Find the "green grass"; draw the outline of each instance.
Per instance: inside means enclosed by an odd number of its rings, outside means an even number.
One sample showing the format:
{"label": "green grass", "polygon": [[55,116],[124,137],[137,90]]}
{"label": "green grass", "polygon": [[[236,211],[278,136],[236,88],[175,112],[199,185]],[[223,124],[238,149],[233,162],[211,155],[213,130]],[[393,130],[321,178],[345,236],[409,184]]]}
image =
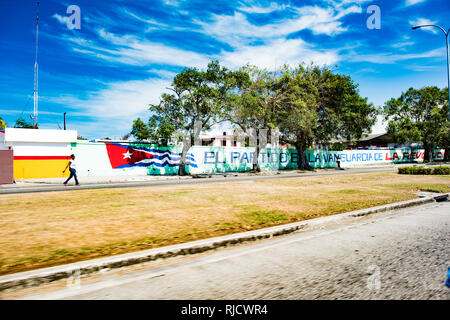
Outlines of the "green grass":
{"label": "green grass", "polygon": [[393,184],[392,186],[399,189],[409,189],[414,192],[422,191],[425,192],[445,193],[449,192],[450,179],[449,178],[449,183],[441,184],[413,184],[415,183],[409,184],[404,183],[402,184]]}
{"label": "green grass", "polygon": [[416,198],[417,191],[450,192],[450,176],[420,175],[399,175],[393,171],[384,173],[350,174],[257,181],[253,183],[223,183],[204,185],[120,189],[88,190],[41,194],[1,195],[2,210],[0,214],[0,274],[5,274],[158,247],[224,235],[356,210],[374,206]]}
{"label": "green grass", "polygon": [[245,224],[254,225],[279,224],[280,223],[289,221],[289,218],[285,212],[277,210],[265,209],[255,206],[247,205],[238,206],[245,212],[240,214],[241,222]]}

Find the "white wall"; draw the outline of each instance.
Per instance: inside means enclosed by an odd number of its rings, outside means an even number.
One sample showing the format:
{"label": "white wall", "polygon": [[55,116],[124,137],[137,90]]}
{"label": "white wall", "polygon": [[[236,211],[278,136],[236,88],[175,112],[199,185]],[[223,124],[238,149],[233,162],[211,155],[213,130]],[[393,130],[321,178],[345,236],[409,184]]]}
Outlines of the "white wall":
{"label": "white wall", "polygon": [[71,152],[71,148],[69,143],[43,143],[21,142],[16,142],[13,144],[14,156],[70,156]]}
{"label": "white wall", "polygon": [[5,139],[4,141],[5,136],[4,132],[0,132],[0,150],[7,150],[8,148],[5,144]]}
{"label": "white wall", "polygon": [[[307,158],[310,165],[316,168],[332,168],[337,167],[337,156],[341,158],[341,167],[354,167],[372,165],[384,165],[394,163],[423,162],[424,156],[423,150],[397,149],[385,150],[359,150],[327,151],[307,150]],[[110,161],[105,143],[93,143],[81,142],[72,147],[70,152],[76,155],[77,169],[79,176],[105,176],[126,175],[171,174],[176,173],[176,167],[169,167],[157,168],[153,165],[148,167],[130,167],[113,169]],[[189,151],[193,156],[193,163],[198,167],[190,166],[189,171],[195,173],[237,171],[251,170],[252,163],[249,157],[254,148],[229,147],[225,148],[202,146],[194,146]],[[296,163],[298,156],[295,149],[280,149],[281,154],[287,154],[280,163],[280,168],[296,168]],[[264,156],[260,154],[262,169],[276,169],[277,163],[272,160],[264,160]],[[181,147],[171,148],[172,152],[177,153],[181,152]],[[441,150],[443,156],[444,150]]]}
{"label": "white wall", "polygon": [[73,130],[59,130],[37,129],[10,128],[9,128],[5,128],[5,139],[6,143],[24,142],[47,143],[69,143],[77,141],[77,131]]}

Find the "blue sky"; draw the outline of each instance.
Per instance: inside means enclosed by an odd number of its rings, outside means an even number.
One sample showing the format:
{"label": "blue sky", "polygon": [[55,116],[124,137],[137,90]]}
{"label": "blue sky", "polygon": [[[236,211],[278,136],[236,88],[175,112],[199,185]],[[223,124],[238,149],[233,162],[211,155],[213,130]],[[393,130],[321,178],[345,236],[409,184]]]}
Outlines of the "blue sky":
{"label": "blue sky", "polygon": [[[39,123],[41,128],[57,129],[63,126],[63,113],[67,111],[68,129],[78,130],[79,135],[89,138],[119,138],[129,131],[133,120],[138,117],[148,118],[147,104],[158,102],[160,95],[170,83],[174,75],[186,66],[204,68],[210,60],[216,59],[229,68],[237,68],[247,63],[271,69],[286,63],[294,65],[303,61],[332,66],[337,72],[348,74],[360,85],[360,94],[379,107],[391,97],[397,97],[410,87],[432,86],[447,87],[444,34],[437,29],[410,30],[415,23],[436,23],[448,29],[450,25],[450,0],[411,0],[379,1],[363,0],[249,1],[217,0],[213,1],[185,0],[150,0],[142,1],[108,0],[86,1],[40,0],[39,39]],[[36,0],[0,0],[0,115],[11,127],[19,115],[28,119],[33,111],[33,73],[35,54]],[[68,29],[66,9],[70,5],[78,5],[81,11],[81,29]],[[370,5],[377,5],[381,11],[381,29],[368,29],[366,23],[370,15],[367,10]]]}

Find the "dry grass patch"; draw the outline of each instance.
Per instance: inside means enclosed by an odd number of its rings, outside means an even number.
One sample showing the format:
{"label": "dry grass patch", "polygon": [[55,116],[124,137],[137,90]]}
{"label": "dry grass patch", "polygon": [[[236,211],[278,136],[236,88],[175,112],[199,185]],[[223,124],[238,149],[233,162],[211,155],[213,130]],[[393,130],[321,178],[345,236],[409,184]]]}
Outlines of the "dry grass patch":
{"label": "dry grass patch", "polygon": [[414,193],[420,190],[449,192],[450,176],[405,176],[394,173],[370,173],[363,174],[324,176],[270,180],[245,183],[229,183],[183,186],[167,186],[146,188],[89,190],[63,192],[9,195],[1,195],[2,212],[0,212],[0,274],[4,274],[116,254],[151,248],[297,221],[416,198]]}

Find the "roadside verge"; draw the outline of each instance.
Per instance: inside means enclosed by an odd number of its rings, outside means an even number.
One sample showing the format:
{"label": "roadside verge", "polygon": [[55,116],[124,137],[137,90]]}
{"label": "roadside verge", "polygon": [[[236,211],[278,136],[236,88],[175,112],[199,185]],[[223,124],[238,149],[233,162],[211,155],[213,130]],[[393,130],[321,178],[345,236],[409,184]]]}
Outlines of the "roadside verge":
{"label": "roadside verge", "polygon": [[75,274],[84,275],[97,272],[103,269],[113,269],[155,260],[185,255],[195,254],[241,243],[274,237],[291,233],[296,231],[301,230],[325,227],[334,223],[349,221],[354,218],[366,216],[377,213],[386,212],[448,199],[449,193],[437,195],[427,196],[421,198],[385,205],[329,216],[266,228],[224,236],[206,239],[175,245],[124,254],[47,268],[40,269],[3,276],[0,277],[0,291],[15,287],[31,287],[71,277]]}

